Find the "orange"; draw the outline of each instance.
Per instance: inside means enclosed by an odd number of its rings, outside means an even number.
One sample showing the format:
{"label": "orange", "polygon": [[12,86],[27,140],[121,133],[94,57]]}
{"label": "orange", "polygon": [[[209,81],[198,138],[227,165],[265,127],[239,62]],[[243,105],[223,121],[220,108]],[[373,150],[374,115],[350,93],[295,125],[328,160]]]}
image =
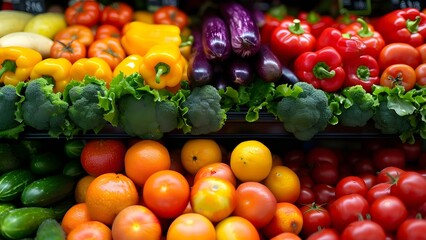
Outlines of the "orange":
{"label": "orange", "polygon": [[194,176],[200,168],[209,164],[213,163],[222,162],[222,153],[221,149],[219,145],[215,140],[211,139],[191,139],[186,141],[182,147],[181,152],[181,158],[182,164],[185,170]]}
{"label": "orange", "polygon": [[200,240],[198,239],[207,240],[216,240],[216,233],[215,228],[212,222],[202,215],[197,213],[187,213],[181,215],[173,220],[168,229],[166,239],[169,240]]}
{"label": "orange", "polygon": [[61,225],[65,233],[67,234],[77,226],[85,222],[91,221],[91,219],[89,215],[88,210],[86,203],[77,203],[67,210],[61,221]]}
{"label": "orange", "polygon": [[127,151],[125,155],[125,172],[128,177],[138,186],[142,186],[148,178],[150,176],[154,173],[161,170],[166,170],[170,169],[171,163],[171,159],[170,154],[167,148],[161,143],[157,141],[153,140],[141,140],[133,144]]}
{"label": "orange", "polygon": [[282,233],[272,238],[271,240],[302,240],[298,235],[290,232],[285,232],[283,233]]}
{"label": "orange", "polygon": [[303,217],[302,213],[299,208],[295,205],[291,203],[287,202],[279,202],[277,205],[274,217],[272,219],[263,229],[264,234],[270,239],[280,234],[285,232],[289,232],[298,235],[302,229],[303,223]]}
{"label": "orange", "polygon": [[106,173],[95,178],[89,186],[86,195],[86,202],[91,219],[99,221],[107,225],[111,225],[117,214],[123,209],[131,205],[137,204],[139,200],[138,193],[135,185],[130,178],[122,174],[110,173]]}
{"label": "orange", "polygon": [[260,240],[259,234],[255,226],[251,222],[246,219],[242,217],[236,216],[231,216],[219,222],[216,226],[216,230],[217,240]]}
{"label": "orange", "polygon": [[256,140],[247,140],[240,143],[233,149],[231,153],[230,164],[232,170],[237,178],[238,179],[243,182],[252,181],[259,182],[267,177],[272,167],[272,154],[269,148],[261,142]]}
{"label": "orange", "polygon": [[95,177],[91,175],[87,175],[78,180],[78,181],[75,188],[75,194],[74,194],[76,202],[79,203],[85,202],[87,189],[89,185],[95,178]]}
{"label": "orange", "polygon": [[124,168],[124,156],[126,152],[126,147],[123,141],[114,139],[94,139],[96,140],[91,140],[85,144],[81,153],[80,159],[82,166],[85,171],[91,175],[96,176],[106,173],[111,173],[109,172],[117,173],[121,172]]}
{"label": "orange", "polygon": [[109,227],[102,223],[98,221],[88,221],[90,222],[86,222],[79,225],[70,232],[67,236],[67,240],[111,240],[112,238],[111,230]]}
{"label": "orange", "polygon": [[289,202],[294,203],[298,200],[300,193],[300,182],[299,178],[295,172],[291,169],[285,166],[274,166],[267,177],[264,181],[264,185],[265,185],[269,188],[276,198],[278,202]]}

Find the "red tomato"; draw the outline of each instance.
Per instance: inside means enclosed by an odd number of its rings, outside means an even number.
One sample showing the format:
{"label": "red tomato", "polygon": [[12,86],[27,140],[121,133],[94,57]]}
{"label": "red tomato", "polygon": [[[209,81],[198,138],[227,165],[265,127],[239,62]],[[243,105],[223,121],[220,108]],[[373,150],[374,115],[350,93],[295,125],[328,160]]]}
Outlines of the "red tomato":
{"label": "red tomato", "polygon": [[273,217],[274,216],[277,204],[277,200],[271,191],[264,185],[258,182],[244,182],[239,185],[236,190],[236,206],[233,215],[239,216],[244,218],[248,220],[257,228],[263,227],[270,222]]}
{"label": "red tomato", "polygon": [[366,174],[362,174],[358,176],[363,180],[367,187],[367,189],[369,189],[376,184],[376,179],[378,177],[374,174],[368,173],[364,173]]}
{"label": "red tomato", "polygon": [[303,223],[302,232],[301,230],[302,235],[306,237],[318,231],[318,229],[323,228],[329,228],[331,225],[331,221],[330,216],[327,210],[323,207],[314,203],[313,203],[309,205],[303,205],[303,206],[299,208],[303,215]]}
{"label": "red tomato", "polygon": [[113,3],[104,7],[102,12],[101,19],[101,23],[104,24],[109,24],[114,26],[120,29],[126,24],[132,21],[133,19],[133,9],[129,4],[122,2],[113,2]]}
{"label": "red tomato", "polygon": [[236,216],[230,216],[219,222],[216,226],[216,239],[219,240],[260,240],[259,234],[255,226],[251,222],[246,219],[242,217]]}
{"label": "red tomato", "polygon": [[332,227],[338,231],[342,231],[351,223],[357,221],[360,215],[365,217],[369,210],[369,205],[366,199],[362,195],[358,194],[348,194],[350,195],[345,195],[337,199],[331,203],[328,209],[330,214],[331,218]]}
{"label": "red tomato", "polygon": [[63,40],[58,40],[54,41],[54,42],[50,49],[50,57],[55,58],[64,58],[68,59],[71,63],[73,63],[82,58],[85,58],[87,54],[86,46],[81,42],[76,40],[70,39],[61,39]]}
{"label": "red tomato", "polygon": [[333,165],[337,166],[339,161],[338,155],[331,149],[330,148],[317,146],[309,150],[309,151],[306,158],[306,162],[309,166],[313,166],[320,162],[327,162],[332,164]]}
{"label": "red tomato", "polygon": [[373,201],[370,207],[371,220],[377,223],[386,231],[392,232],[396,231],[399,225],[407,218],[408,212],[403,202],[398,198],[394,196],[390,195],[386,195],[379,198]]}
{"label": "red tomato", "polygon": [[390,195],[390,193],[391,183],[387,182],[383,182],[375,185],[368,190],[366,198],[367,200],[370,204],[380,197]]}
{"label": "red tomato", "polygon": [[331,163],[327,162],[320,162],[322,163],[317,163],[312,170],[312,176],[315,182],[319,184],[326,184],[334,186],[338,181],[339,179],[338,167],[335,165]]}
{"label": "red tomato", "polygon": [[416,172],[411,171],[407,171],[400,174],[395,181],[396,182],[392,185],[390,194],[397,197],[403,201],[407,208],[417,208],[426,202],[426,179],[420,174]]}
{"label": "red tomato", "polygon": [[383,71],[391,65],[396,64],[406,64],[410,66],[414,69],[421,63],[421,56],[418,50],[414,47],[408,44],[404,43],[391,43],[383,47],[379,55],[378,61],[381,71]]}
{"label": "red tomato", "polygon": [[380,225],[373,221],[369,220],[362,220],[360,221],[356,221],[349,224],[343,231],[341,235],[341,240],[353,240],[364,239],[385,240],[386,238],[386,234],[384,230]]}
{"label": "red tomato", "polygon": [[185,177],[181,174],[172,170],[161,170],[149,176],[144,185],[142,194],[144,203],[148,207],[158,216],[162,218],[174,218],[182,214],[182,213],[186,208],[188,204],[190,195],[190,187]]}
{"label": "red tomato", "polygon": [[419,65],[415,68],[416,78],[416,83],[421,86],[425,86],[426,84],[426,63],[424,63]]}
{"label": "red tomato", "polygon": [[214,163],[206,165],[199,169],[195,175],[194,180],[194,182],[198,181],[200,178],[207,177],[215,177],[222,178],[229,181],[232,184],[236,187],[236,178],[232,171],[231,167],[227,164],[222,162],[217,162],[219,163]]}
{"label": "red tomato", "polygon": [[374,158],[373,156],[374,165],[377,171],[381,171],[383,169],[387,167],[395,167],[403,169],[405,166],[406,162],[404,150],[400,148],[381,148],[374,152]]}
{"label": "red tomato", "polygon": [[315,184],[315,183],[311,176],[306,174],[303,174],[303,176],[300,172],[302,171],[300,171],[298,175],[299,175],[299,177],[300,185],[303,186],[310,188],[312,188]]}
{"label": "red tomato", "polygon": [[234,211],[236,204],[236,198],[235,187],[228,181],[221,178],[215,177],[204,177],[195,182],[191,190],[190,200],[193,211],[203,215],[213,222],[218,222],[224,219],[230,215]]}
{"label": "red tomato", "polygon": [[376,183],[392,183],[394,178],[395,178],[402,173],[405,172],[404,170],[398,167],[390,166],[383,168],[378,172],[376,180]]}
{"label": "red tomato", "polygon": [[315,197],[314,192],[312,189],[312,187],[305,186],[301,186],[300,191],[299,197],[297,201],[296,202],[297,205],[302,205],[309,204],[313,202],[315,202]]}
{"label": "red tomato", "polygon": [[380,85],[392,88],[396,86],[402,86],[405,90],[406,91],[413,89],[416,83],[416,79],[415,66],[414,68],[406,64],[393,64],[385,68],[380,77]]}
{"label": "red tomato", "polygon": [[[403,150],[405,154],[406,160],[407,161],[416,161],[420,157],[422,150],[422,145],[421,141],[415,141],[414,143],[402,142],[401,141],[400,146]],[[425,66],[424,71],[425,69],[425,78],[426,76],[426,64],[423,66]],[[426,82],[426,77],[425,80]]]}
{"label": "red tomato", "polygon": [[120,39],[121,37],[121,33],[119,29],[113,25],[105,24],[104,24],[97,27],[96,30],[94,38],[96,40],[110,37]]}
{"label": "red tomato", "polygon": [[181,30],[185,28],[188,24],[188,18],[187,14],[176,7],[171,5],[166,5],[159,8],[154,12],[153,17],[153,22],[156,24],[167,24],[174,25],[178,26]]}
{"label": "red tomato", "polygon": [[331,202],[335,199],[335,188],[332,186],[325,184],[316,184],[313,188],[314,195],[315,197],[315,201],[316,203],[321,205],[323,204],[327,204]]}
{"label": "red tomato", "polygon": [[412,218],[414,219],[408,219],[403,222],[398,228],[396,236],[398,240],[404,240],[421,239],[425,239],[426,225],[426,220],[422,219],[418,219]]}
{"label": "red tomato", "polygon": [[88,27],[92,27],[96,25],[99,20],[101,15],[101,11],[100,4],[95,1],[77,1],[72,5],[65,9],[65,19],[68,25],[83,25]]}
{"label": "red tomato", "polygon": [[314,233],[309,236],[306,240],[340,240],[340,237],[336,230],[332,228],[324,228],[326,229],[321,229]]}
{"label": "red tomato", "polygon": [[372,159],[368,158],[363,158],[356,162],[354,166],[354,171],[355,175],[368,174],[375,174],[376,172]]}
{"label": "red tomato", "polygon": [[341,179],[337,184],[335,188],[336,199],[342,196],[354,193],[357,193],[365,197],[366,197],[368,189],[366,184],[365,184],[364,180],[357,176],[349,176]]}

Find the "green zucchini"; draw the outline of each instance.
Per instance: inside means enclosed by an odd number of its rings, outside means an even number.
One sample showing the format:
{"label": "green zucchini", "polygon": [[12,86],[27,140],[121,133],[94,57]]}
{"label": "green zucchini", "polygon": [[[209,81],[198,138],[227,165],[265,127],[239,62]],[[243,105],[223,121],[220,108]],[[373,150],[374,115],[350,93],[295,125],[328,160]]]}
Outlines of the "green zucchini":
{"label": "green zucchini", "polygon": [[38,175],[42,175],[44,176],[51,175],[55,173],[57,173],[61,170],[65,163],[63,157],[58,154],[54,152],[49,151],[49,152],[38,153],[34,155],[31,159],[30,164],[30,168],[32,172]]}
{"label": "green zucchini", "polygon": [[60,174],[54,175],[35,180],[30,184],[26,186],[21,195],[21,201],[24,206],[30,207],[45,207],[57,202],[60,200],[73,193],[75,182],[73,178]]}
{"label": "green zucchini", "polygon": [[64,167],[62,173],[67,176],[74,177],[79,177],[86,173],[81,164],[81,163],[80,159],[72,159],[67,162]]}
{"label": "green zucchini", "polygon": [[25,187],[36,179],[34,175],[30,170],[26,169],[16,169],[3,174],[0,177],[0,200],[5,202],[13,200],[17,198],[21,194]]}
{"label": "green zucchini", "polygon": [[50,219],[45,219],[39,226],[36,233],[34,240],[64,240],[66,239],[66,235],[63,229],[57,220],[49,218]]}
{"label": "green zucchini", "polygon": [[52,209],[39,207],[24,207],[20,208],[17,208],[10,211],[5,215],[0,224],[0,233],[5,237],[9,239],[20,239],[30,237],[35,235],[37,230],[40,225],[45,219],[54,218],[54,213]]}

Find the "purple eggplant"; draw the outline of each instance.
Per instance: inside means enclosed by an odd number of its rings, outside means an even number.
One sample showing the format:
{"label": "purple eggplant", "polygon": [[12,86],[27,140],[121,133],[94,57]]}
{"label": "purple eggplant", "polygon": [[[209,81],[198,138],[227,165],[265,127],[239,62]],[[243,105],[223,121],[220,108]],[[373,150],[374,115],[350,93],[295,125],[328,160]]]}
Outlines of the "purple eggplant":
{"label": "purple eggplant", "polygon": [[262,45],[259,51],[255,56],[254,67],[255,65],[255,70],[258,76],[262,79],[267,82],[275,82],[279,80],[281,78],[282,74],[282,65],[278,58],[276,56],[270,49],[267,45]]}
{"label": "purple eggplant", "polygon": [[251,83],[253,81],[254,77],[254,70],[249,61],[249,59],[244,58],[237,56],[234,55],[227,64],[226,66],[227,80],[228,78],[231,84],[240,85],[247,85]]}
{"label": "purple eggplant", "polygon": [[299,79],[291,69],[284,65],[283,64],[281,73],[282,71],[281,80],[280,78],[279,83],[284,83],[292,85],[300,81],[299,80]]}
{"label": "purple eggplant", "polygon": [[223,17],[229,28],[230,33],[232,50],[239,56],[244,58],[248,57],[253,56],[259,51],[261,45],[259,29],[250,11],[242,5],[238,3],[234,2],[228,2],[221,5],[221,13]]}
{"label": "purple eggplant", "polygon": [[226,24],[223,19],[219,16],[215,14],[209,14],[203,19],[202,26],[202,43],[205,56],[210,60],[221,61],[225,60],[231,55],[232,51],[229,30]]}
{"label": "purple eggplant", "polygon": [[206,57],[203,50],[201,40],[201,31],[195,30],[192,33],[194,40],[192,48],[191,57],[189,58],[188,65],[187,73],[188,77],[191,87],[195,87],[205,85],[209,83],[212,80],[214,72],[214,68],[212,64]]}

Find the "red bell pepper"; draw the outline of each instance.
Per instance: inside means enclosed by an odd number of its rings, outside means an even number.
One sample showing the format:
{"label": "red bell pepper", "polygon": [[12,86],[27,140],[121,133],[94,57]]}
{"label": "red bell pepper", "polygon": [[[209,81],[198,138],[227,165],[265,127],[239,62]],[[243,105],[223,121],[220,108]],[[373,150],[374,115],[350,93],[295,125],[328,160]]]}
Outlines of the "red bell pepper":
{"label": "red bell pepper", "polygon": [[264,25],[260,28],[261,42],[263,44],[269,45],[272,32],[277,28],[284,19],[294,19],[294,17],[287,15],[287,8],[283,5],[279,5],[269,9],[268,12],[265,13],[264,18],[265,16],[265,21]]}
{"label": "red bell pepper", "polygon": [[363,55],[367,47],[361,39],[357,35],[344,34],[339,30],[333,27],[330,27],[325,29],[317,39],[317,50],[325,47],[330,46],[336,49],[341,56],[343,60],[352,59]]}
{"label": "red bell pepper", "polygon": [[417,9],[413,8],[405,8],[401,9],[395,10],[386,14],[379,19],[376,26],[376,30],[380,32],[380,33],[384,39],[386,44],[397,42],[406,43],[416,47],[426,42],[426,14],[421,12]]}
{"label": "red bell pepper", "polygon": [[310,26],[312,35],[317,38],[325,28],[333,26],[334,22],[334,20],[331,16],[325,15],[323,16],[318,13],[314,11],[309,11],[311,12],[300,12],[297,18],[301,20],[303,22],[305,22]]}
{"label": "red bell pepper", "polygon": [[373,26],[361,18],[358,18],[356,22],[349,25],[341,31],[343,34],[347,34],[354,35],[358,36],[364,43],[366,47],[364,54],[369,55],[375,58],[379,56],[380,52],[385,45],[385,41],[379,32],[375,31]]}
{"label": "red bell pepper", "polygon": [[351,24],[357,20],[358,16],[354,14],[350,14],[347,10],[348,9],[341,9],[340,11],[340,15],[336,17],[334,25],[331,27],[334,27],[340,30],[344,29],[347,26]]}
{"label": "red bell pepper", "polygon": [[365,90],[367,92],[371,92],[372,88],[372,85],[380,85],[380,71],[379,66],[375,58],[371,56],[367,55],[363,55],[358,58],[356,58],[351,61],[346,62],[344,65],[345,75],[346,73],[346,79],[344,85],[345,87],[357,85],[361,85]]}
{"label": "red bell pepper", "polygon": [[303,53],[297,57],[294,63],[294,71],[297,77],[302,81],[312,84],[315,88],[320,89],[327,92],[335,92],[339,90],[343,86],[345,79],[345,72],[342,66],[342,59],[340,55],[334,48],[330,47],[326,47],[321,49],[314,52],[307,52]]}
{"label": "red bell pepper", "polygon": [[311,51],[315,50],[316,41],[314,36],[309,32],[310,28],[307,24],[302,24],[298,18],[292,21],[283,21],[280,26],[275,29],[271,36],[270,46],[272,51],[284,65],[288,64],[290,60],[294,60],[297,56],[304,52]]}

